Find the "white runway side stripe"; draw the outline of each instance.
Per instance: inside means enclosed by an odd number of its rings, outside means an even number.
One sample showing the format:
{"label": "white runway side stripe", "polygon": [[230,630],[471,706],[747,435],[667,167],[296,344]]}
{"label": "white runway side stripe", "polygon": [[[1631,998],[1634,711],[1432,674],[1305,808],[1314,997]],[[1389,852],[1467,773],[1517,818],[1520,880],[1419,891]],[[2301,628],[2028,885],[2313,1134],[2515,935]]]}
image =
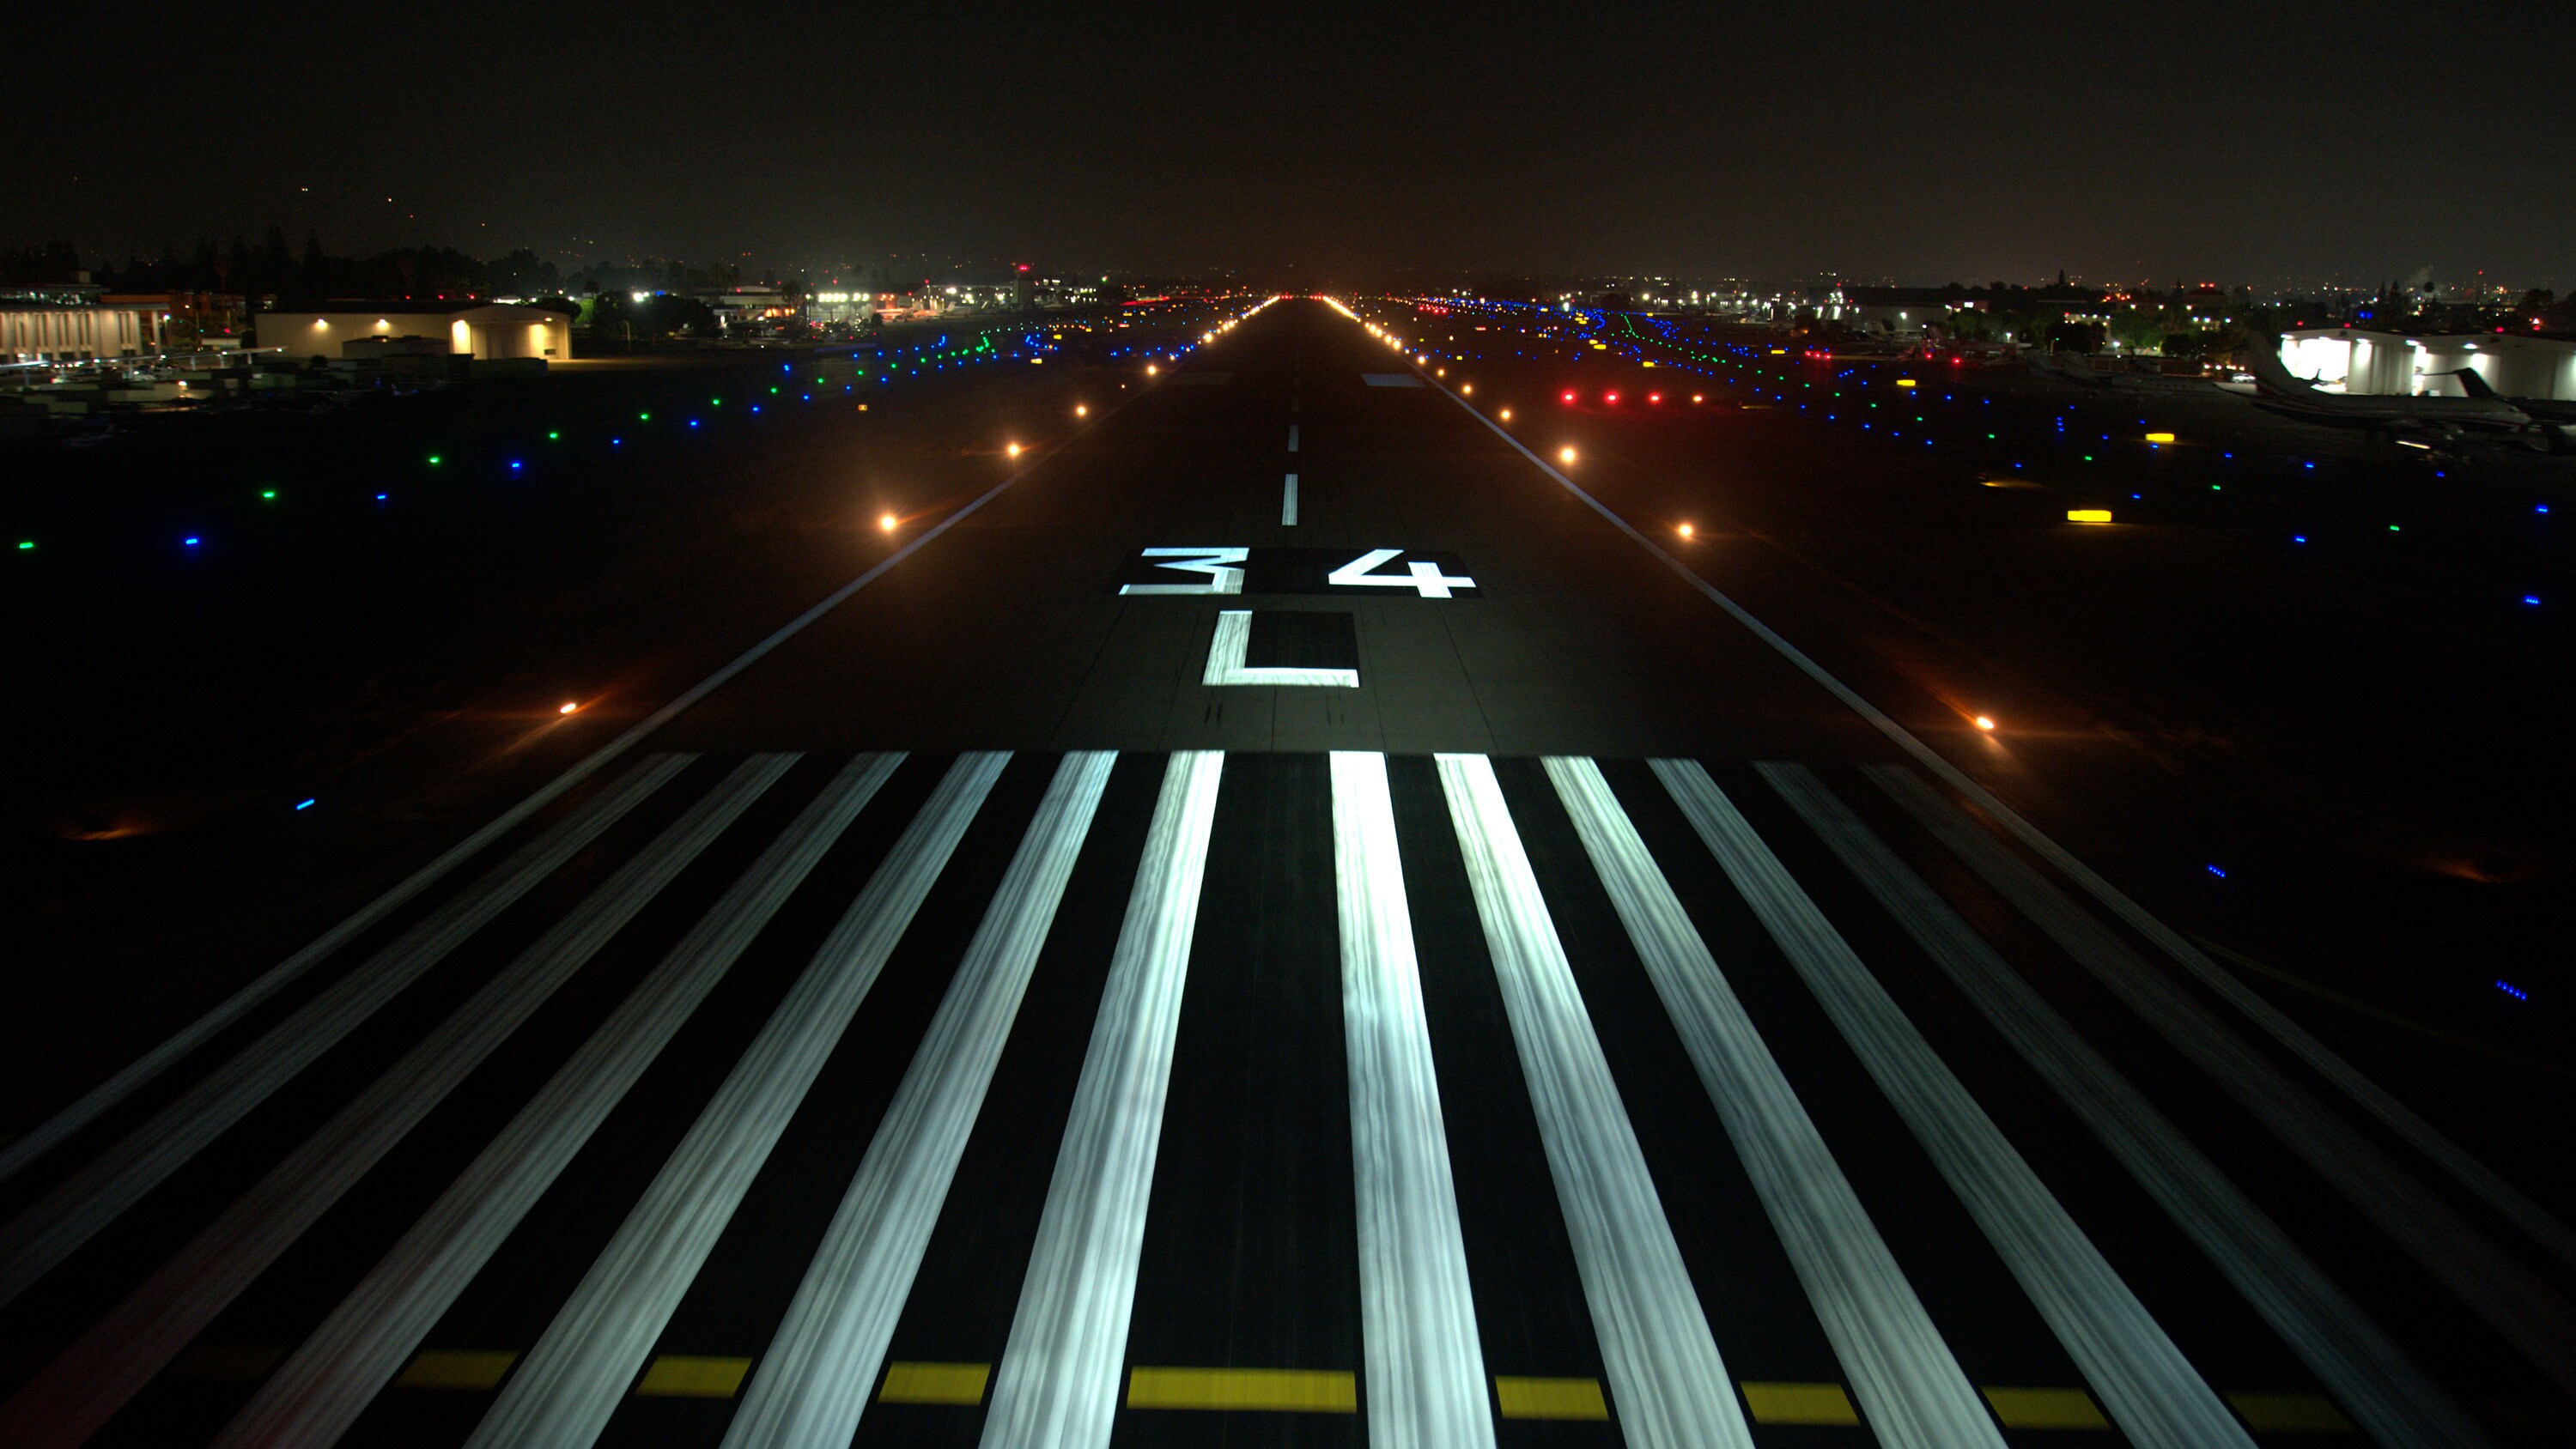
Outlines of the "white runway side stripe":
{"label": "white runway side stripe", "polygon": [[743,765],[611,876],[278,1165],[0,1408],[0,1443],[72,1445],[83,1441],[142,1388],[555,992],[784,773],[793,757],[767,757]]}
{"label": "white runway side stripe", "polygon": [[119,1142],[41,1197],[0,1231],[0,1306],[8,1303],[437,963],[684,768],[692,756],[662,755],[647,759],[303,1006]]}
{"label": "white runway side stripe", "polygon": [[[1724,807],[1723,830],[1736,857],[1726,867],[1750,900],[1757,896],[1744,880],[1761,880],[1758,911],[1783,952],[2057,1336],[2114,1423],[2139,1449],[2253,1449],[2244,1427],[2199,1374],[1767,846],[1721,796],[1709,808]],[[1548,761],[1548,768],[1580,825],[1588,813],[1601,821],[1606,846],[1653,868],[1595,766],[1588,761]]]}
{"label": "white runway side stripe", "polygon": [[1383,754],[1335,751],[1330,757],[1344,1016],[1351,1106],[1368,1432],[1371,1449],[1490,1449],[1495,1442],[1491,1406],[1472,1301]]}
{"label": "white runway side stripe", "polygon": [[1118,1403],[1133,1298],[1177,1030],[1224,756],[1213,751],[1174,753],[1169,763],[1098,1012],[981,1439],[987,1449],[1099,1449],[1107,1444]]}
{"label": "white runway side stripe", "polygon": [[[1853,1393],[1881,1445],[1896,1449],[2000,1448],[2002,1441],[1988,1410],[1959,1367],[1771,1054],[1700,939],[1684,922],[1670,923],[1647,963],[1660,993],[1852,1384]],[[1803,928],[1779,895],[1782,881],[1748,867],[1749,828],[1696,762],[1657,760],[1652,769],[1775,940]]]}
{"label": "white runway side stripe", "polygon": [[2181,989],[2034,869],[1981,829],[1913,772],[1900,766],[1865,766],[1863,771],[1950,850],[2229,1095],[2564,1391],[2576,1395],[2576,1311],[2404,1168]]}
{"label": "white runway side stripe", "polygon": [[727,1449],[845,1449],[855,1432],[1030,978],[1114,763],[1114,753],[1072,753],[1063,759],[780,1325],[758,1365],[722,1442]]}
{"label": "white runway side stripe", "polygon": [[1587,1298],[1624,1441],[1632,1449],[1697,1449],[1701,1446],[1751,1446],[1749,1431],[1537,882],[1489,760],[1481,755],[1441,755],[1437,766]]}
{"label": "white runway side stripe", "polygon": [[[834,998],[829,991],[831,957],[809,966],[641,1200],[531,1352],[519,1362],[482,1433],[521,1442],[588,1443],[606,1420],[816,1071],[866,988]],[[824,855],[902,762],[902,754],[859,756],[785,835],[770,880],[782,901]]]}
{"label": "white runway side stripe", "polygon": [[[233,1446],[327,1446],[337,1440],[412,1351],[839,836],[885,778],[886,761],[863,755],[830,783],[727,889],[255,1396],[215,1442]],[[795,756],[756,756],[737,772],[783,773]]]}
{"label": "white runway side stripe", "polygon": [[2122,1075],[1806,768],[1793,764],[1756,767],[2025,1061],[2037,1072],[2249,1303],[2366,1434],[2388,1449],[2489,1449],[2489,1437]]}

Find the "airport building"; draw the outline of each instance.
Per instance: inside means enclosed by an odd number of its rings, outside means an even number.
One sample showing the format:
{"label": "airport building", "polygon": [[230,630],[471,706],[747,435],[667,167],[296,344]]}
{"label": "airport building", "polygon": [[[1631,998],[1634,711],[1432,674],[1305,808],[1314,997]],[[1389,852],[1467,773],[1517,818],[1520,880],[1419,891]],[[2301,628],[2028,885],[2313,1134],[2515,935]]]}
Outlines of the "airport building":
{"label": "airport building", "polygon": [[154,353],[163,351],[163,321],[157,306],[99,302],[69,303],[20,299],[0,301],[0,359],[19,363],[88,361]]}
{"label": "airport building", "polygon": [[425,309],[417,300],[371,306],[336,302],[326,310],[266,312],[255,318],[257,345],[299,360],[312,357],[335,360],[347,357],[349,342],[406,339],[445,340],[447,353],[481,360],[514,359],[568,360],[571,355],[571,316],[550,309],[504,304],[459,304]]}
{"label": "airport building", "polygon": [[2292,375],[2313,380],[2323,389],[2358,395],[2399,396],[2468,396],[2454,373],[2473,369],[2494,392],[2508,398],[2576,400],[2576,340],[2492,333],[2415,336],[2353,328],[2292,329],[2281,336],[2281,359]]}

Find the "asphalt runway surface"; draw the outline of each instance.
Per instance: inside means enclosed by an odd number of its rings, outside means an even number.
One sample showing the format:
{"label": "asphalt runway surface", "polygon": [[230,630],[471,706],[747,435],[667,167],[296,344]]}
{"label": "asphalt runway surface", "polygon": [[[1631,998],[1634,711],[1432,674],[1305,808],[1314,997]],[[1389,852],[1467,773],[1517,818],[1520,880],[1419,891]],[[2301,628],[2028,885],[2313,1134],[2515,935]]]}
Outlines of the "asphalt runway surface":
{"label": "asphalt runway surface", "polygon": [[[1876,452],[1708,370],[1634,424],[1598,393],[1678,372],[1466,333],[1414,310],[1292,299],[1170,319],[1152,365],[1106,346],[688,453],[673,477],[741,477],[748,504],[653,492],[658,530],[686,533],[625,578],[591,643],[618,689],[561,721],[486,721],[348,764],[333,800],[409,778],[403,822],[347,816],[219,837],[246,879],[271,857],[327,884],[97,940],[164,958],[49,987],[55,1052],[26,1026],[0,1204],[0,1441],[14,1444],[1445,1445],[2547,1444],[2576,1429],[2576,1246],[2562,1174],[2565,1052],[2469,987],[2543,932],[2544,904],[2482,910],[2456,880],[2310,842],[2341,799],[2303,816],[2079,714],[2080,682],[1905,600],[1942,530],[2025,562],[2064,540],[2019,488],[1975,494],[1967,525],[1867,490]],[[78,922],[121,899],[183,908],[187,857],[85,885]],[[2190,710],[2190,676],[2141,671],[2139,717]],[[2477,941],[2434,971],[2392,942]],[[423,785],[466,758],[471,787]]]}

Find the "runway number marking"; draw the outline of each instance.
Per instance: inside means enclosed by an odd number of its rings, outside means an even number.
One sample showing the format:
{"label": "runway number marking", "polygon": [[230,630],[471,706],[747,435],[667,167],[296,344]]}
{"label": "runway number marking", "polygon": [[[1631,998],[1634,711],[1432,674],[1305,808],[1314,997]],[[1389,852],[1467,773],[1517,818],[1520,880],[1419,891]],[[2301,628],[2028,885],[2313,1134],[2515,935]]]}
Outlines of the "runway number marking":
{"label": "runway number marking", "polygon": [[[1453,552],[1376,548],[1354,555],[1348,548],[1193,546],[1148,548],[1128,557],[1115,576],[1115,593],[1134,596],[1330,595],[1359,590],[1399,590],[1424,599],[1448,600],[1482,595],[1464,560]],[[1299,475],[1288,474],[1282,490],[1282,524],[1292,526],[1299,522]]]}
{"label": "runway number marking", "polygon": [[1476,587],[1471,577],[1446,575],[1437,563],[1425,560],[1412,561],[1405,575],[1382,575],[1370,571],[1401,556],[1404,551],[1396,549],[1374,549],[1328,574],[1328,582],[1334,586],[1413,588],[1424,598],[1451,598],[1455,587]]}
{"label": "runway number marking", "polygon": [[1248,547],[1164,547],[1143,549],[1143,556],[1160,568],[1204,574],[1204,581],[1127,583],[1118,590],[1123,595],[1228,595],[1241,594]]}

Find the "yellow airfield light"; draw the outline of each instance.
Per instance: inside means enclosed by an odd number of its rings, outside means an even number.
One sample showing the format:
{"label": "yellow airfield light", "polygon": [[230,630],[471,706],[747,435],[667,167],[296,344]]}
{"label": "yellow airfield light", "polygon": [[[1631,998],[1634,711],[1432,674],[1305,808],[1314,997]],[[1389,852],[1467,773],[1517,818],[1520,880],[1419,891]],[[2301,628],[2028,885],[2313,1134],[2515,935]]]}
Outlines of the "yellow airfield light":
{"label": "yellow airfield light", "polygon": [[2150,432],[2145,435],[2145,441],[2156,445],[2171,444],[2177,441],[2176,433],[2168,432]]}
{"label": "yellow airfield light", "polygon": [[1991,732],[1997,728],[1996,723],[1990,716],[1979,715],[1974,718],[1974,725],[1982,731]]}
{"label": "yellow airfield light", "polygon": [[1688,540],[1695,537],[1695,525],[1685,522],[1678,526],[1677,532],[1683,539]]}
{"label": "yellow airfield light", "polygon": [[1511,420],[1512,414],[1510,409],[1506,408],[1501,410],[1498,417],[1502,421],[1507,422]]}
{"label": "yellow airfield light", "polygon": [[895,514],[888,512],[881,515],[878,521],[878,525],[881,531],[890,534],[898,528],[900,520]]}
{"label": "yellow airfield light", "polygon": [[1015,441],[1006,445],[1007,457],[1016,458],[1022,453],[1022,446]]}
{"label": "yellow airfield light", "polygon": [[565,702],[559,706],[559,715],[569,715],[575,713],[579,707],[576,702]]}
{"label": "yellow airfield light", "polygon": [[1912,378],[1898,378],[1895,383],[1896,387],[1910,389],[1917,386],[1916,380]]}
{"label": "yellow airfield light", "polygon": [[1144,368],[1149,377],[1157,375],[1158,370],[1156,365],[1150,363]]}
{"label": "yellow airfield light", "polygon": [[2097,525],[2107,525],[2113,521],[2113,513],[2107,509],[2075,509],[2067,511],[2066,518],[2070,523]]}
{"label": "yellow airfield light", "polygon": [[1560,447],[1558,456],[1561,463],[1570,465],[1576,460],[1576,450],[1571,446]]}
{"label": "yellow airfield light", "polygon": [[1075,409],[1076,417],[1087,417],[1087,405],[1078,404]]}

